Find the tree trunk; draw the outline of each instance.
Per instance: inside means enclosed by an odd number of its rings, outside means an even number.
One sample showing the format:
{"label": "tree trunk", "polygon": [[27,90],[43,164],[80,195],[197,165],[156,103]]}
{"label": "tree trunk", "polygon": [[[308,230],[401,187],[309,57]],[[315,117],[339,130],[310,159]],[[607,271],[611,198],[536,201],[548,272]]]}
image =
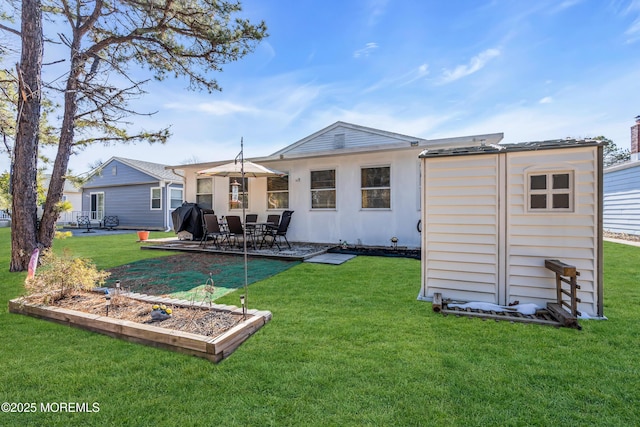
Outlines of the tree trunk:
{"label": "tree trunk", "polygon": [[14,162],[12,178],[12,192],[13,196],[12,213],[12,245],[10,271],[22,271],[27,270],[32,251],[38,246],[36,235],[37,213],[37,163],[41,98],[41,73],[43,52],[42,12],[40,0],[22,0],[22,47],[21,60],[18,66],[19,92],[17,127],[14,151]]}
{"label": "tree trunk", "polygon": [[78,80],[81,74],[83,62],[79,59],[80,37],[75,31],[71,50],[71,70],[67,81],[64,104],[64,112],[57,153],[52,172],[39,231],[39,240],[45,248],[51,247],[55,233],[55,227],[60,211],[58,205],[62,198],[68,165],[73,146],[75,122],[75,118],[78,107],[77,95],[78,91]]}

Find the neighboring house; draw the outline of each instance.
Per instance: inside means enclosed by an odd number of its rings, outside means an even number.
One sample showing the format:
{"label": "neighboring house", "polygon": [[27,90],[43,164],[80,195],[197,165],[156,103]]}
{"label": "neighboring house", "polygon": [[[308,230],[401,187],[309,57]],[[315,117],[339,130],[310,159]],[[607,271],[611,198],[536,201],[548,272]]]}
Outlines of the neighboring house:
{"label": "neighboring house", "polygon": [[[349,244],[391,246],[391,238],[397,237],[399,246],[420,247],[420,233],[417,226],[421,216],[420,163],[418,156],[425,148],[463,145],[496,144],[504,137],[502,133],[430,140],[341,122],[337,122],[266,157],[246,159],[289,174],[283,178],[246,178],[246,213],[259,214],[259,221],[265,221],[268,214],[280,214],[285,210],[294,210],[287,236],[290,241],[328,243],[338,244],[341,240]],[[242,214],[242,205],[231,202],[232,184],[241,179],[199,176],[197,171],[230,162],[225,161],[175,166],[185,172],[185,201],[198,203],[200,207],[213,209],[218,216]],[[249,152],[251,143],[246,143],[245,154]]]}
{"label": "neighboring house", "polygon": [[82,188],[82,214],[90,216],[91,221],[100,222],[106,215],[117,216],[119,220],[119,228],[162,230],[171,228],[171,211],[183,203],[183,181],[182,177],[160,164],[118,157],[113,157],[90,173],[88,179]]}
{"label": "neighboring house", "polygon": [[424,173],[423,179],[422,288],[418,298],[428,300],[436,293],[453,300],[486,302],[504,305],[516,302],[544,305],[557,299],[555,273],[545,268],[545,259],[557,259],[576,268],[579,273],[578,310],[591,317],[603,317],[602,242],[602,142],[562,140],[531,143],[435,150],[428,150],[421,154]]}
{"label": "neighboring house", "polygon": [[640,235],[640,161],[639,157],[640,141],[640,116],[637,116],[635,125],[631,127],[631,161],[604,169],[604,196],[603,227],[605,231],[636,235]]}
{"label": "neighboring house", "polygon": [[[65,180],[61,202],[68,201],[71,205],[71,210],[66,212],[62,212],[59,217],[58,223],[64,224],[68,224],[72,222],[74,217],[73,212],[82,210],[82,189],[78,187],[72,182],[68,180]],[[51,176],[50,174],[46,174],[43,184],[46,193],[46,189],[48,189]]]}

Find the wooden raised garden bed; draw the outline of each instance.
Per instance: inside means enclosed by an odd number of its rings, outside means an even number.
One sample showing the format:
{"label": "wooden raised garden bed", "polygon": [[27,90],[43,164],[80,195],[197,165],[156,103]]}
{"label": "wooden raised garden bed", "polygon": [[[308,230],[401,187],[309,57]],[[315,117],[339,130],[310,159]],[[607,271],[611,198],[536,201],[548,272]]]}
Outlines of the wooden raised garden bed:
{"label": "wooden raised garden bed", "polygon": [[214,362],[218,362],[227,357],[242,343],[272,318],[270,311],[248,310],[243,319],[242,309],[234,306],[201,303],[150,296],[141,294],[127,293],[125,297],[151,304],[155,303],[196,310],[209,310],[225,312],[238,317],[241,321],[231,328],[216,336],[208,336],[160,327],[161,322],[156,324],[140,323],[53,306],[26,302],[22,297],[9,301],[9,312],[22,314],[92,331],[133,342],[154,346],[205,358]]}

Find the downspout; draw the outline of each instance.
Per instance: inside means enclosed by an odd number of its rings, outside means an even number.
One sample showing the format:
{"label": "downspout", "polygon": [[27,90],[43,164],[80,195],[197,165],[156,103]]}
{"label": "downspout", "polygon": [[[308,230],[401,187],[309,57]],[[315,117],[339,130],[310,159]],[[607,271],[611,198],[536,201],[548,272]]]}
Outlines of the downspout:
{"label": "downspout", "polygon": [[167,232],[171,231],[171,229],[169,225],[170,223],[170,204],[171,200],[170,195],[170,190],[171,182],[166,183],[168,182],[165,181],[166,185],[165,186],[165,195],[166,193],[165,208],[166,212],[165,219],[165,225],[166,227],[165,232]]}

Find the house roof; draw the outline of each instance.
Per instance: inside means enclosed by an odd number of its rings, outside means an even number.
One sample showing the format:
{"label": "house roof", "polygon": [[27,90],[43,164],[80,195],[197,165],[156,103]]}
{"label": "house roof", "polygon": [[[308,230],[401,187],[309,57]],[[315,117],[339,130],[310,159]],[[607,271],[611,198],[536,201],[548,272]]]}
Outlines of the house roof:
{"label": "house roof", "polygon": [[117,161],[146,174],[160,181],[166,181],[179,183],[183,183],[183,177],[175,173],[171,170],[167,169],[167,165],[132,159],[117,157],[113,157],[89,173],[89,178],[104,168],[110,163],[114,161]]}
{"label": "house roof", "polygon": [[[81,188],[75,185],[75,183],[70,180],[66,179],[64,183],[63,192],[64,194],[73,193],[80,193],[82,192]],[[51,174],[45,174],[44,176],[43,187],[47,189],[48,189],[50,184],[51,178]]]}
{"label": "house roof", "polygon": [[503,144],[488,144],[482,143],[477,145],[452,147],[448,148],[428,149],[424,150],[419,156],[421,158],[427,158],[457,156],[488,154],[492,154],[505,152],[528,151],[533,151],[577,147],[604,145],[602,142],[594,140],[582,140],[566,139],[564,140],[553,140]]}

